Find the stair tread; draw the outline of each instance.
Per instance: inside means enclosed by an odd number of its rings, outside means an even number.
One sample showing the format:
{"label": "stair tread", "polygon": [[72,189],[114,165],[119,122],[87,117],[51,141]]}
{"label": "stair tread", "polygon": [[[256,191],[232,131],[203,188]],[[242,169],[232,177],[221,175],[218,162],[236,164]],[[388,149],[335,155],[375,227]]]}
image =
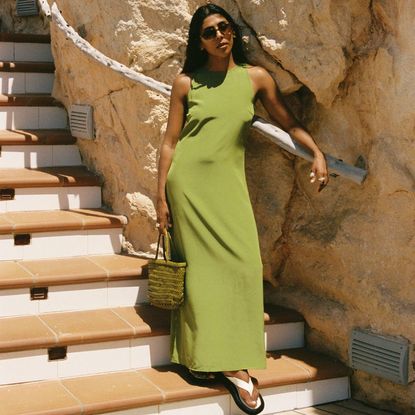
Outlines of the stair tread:
{"label": "stair tread", "polygon": [[100,177],[91,172],[84,166],[54,166],[52,167],[45,167],[33,169],[27,168],[18,168],[0,169],[0,188],[22,188],[45,187],[62,187],[85,186],[100,186],[102,183]]}
{"label": "stair tread", "polygon": [[53,97],[49,94],[43,94],[37,93],[39,94],[0,94],[0,107],[2,106],[6,107],[7,106],[54,106],[63,107],[63,104],[58,101]]}
{"label": "stair tread", "polygon": [[[184,365],[171,364],[160,367],[62,379],[54,381],[46,381],[0,386],[0,400],[6,413],[10,415],[23,415],[29,411],[38,415],[47,414],[94,414],[140,407],[228,394],[227,389],[218,381],[205,386],[196,385],[190,378]],[[332,379],[351,375],[351,370],[339,361],[325,355],[302,348],[267,352],[267,369],[249,369],[250,374],[258,380],[259,389],[316,381],[324,379]]]}
{"label": "stair tread", "polygon": [[76,138],[72,136],[69,130],[63,129],[41,129],[37,130],[33,129],[13,130],[0,130],[0,145],[48,145],[69,144],[73,144],[76,142]]}
{"label": "stair tread", "polygon": [[9,212],[0,213],[0,234],[23,233],[61,231],[96,229],[117,228],[122,227],[126,224],[126,220],[125,216],[112,214],[103,209],[73,209],[71,210],[41,211]]}
{"label": "stair tread", "polygon": [[[81,344],[101,342],[147,336],[168,335],[170,327],[170,311],[157,308],[147,304],[135,305],[137,306],[107,308],[92,310],[47,313],[36,315],[0,318],[0,352],[37,349],[60,345]],[[298,313],[293,310],[286,309],[282,307],[276,308],[266,306],[264,316],[265,324],[274,324],[278,319],[278,313],[284,314],[285,321],[291,312],[291,321],[303,321],[302,316],[298,319]],[[271,313],[272,319],[267,318]]]}
{"label": "stair tread", "polygon": [[145,278],[147,274],[143,269],[149,260],[133,256],[118,254],[110,254],[108,255],[93,255],[78,257],[32,260],[10,261],[0,261],[0,289],[31,287],[93,282],[100,281],[110,281],[130,279]]}
{"label": "stair tread", "polygon": [[0,32],[0,42],[33,43],[50,43],[51,39],[49,34],[36,34],[16,33]]}
{"label": "stair tread", "polygon": [[39,73],[54,73],[55,67],[54,62],[38,62],[26,61],[28,62],[22,61],[0,61],[0,72],[16,72]]}

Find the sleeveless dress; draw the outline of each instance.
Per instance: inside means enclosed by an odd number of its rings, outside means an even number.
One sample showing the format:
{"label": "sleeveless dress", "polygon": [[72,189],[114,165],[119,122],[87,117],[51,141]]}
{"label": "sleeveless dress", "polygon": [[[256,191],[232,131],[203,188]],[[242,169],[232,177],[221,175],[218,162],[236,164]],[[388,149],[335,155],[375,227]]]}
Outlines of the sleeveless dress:
{"label": "sleeveless dress", "polygon": [[254,97],[252,84],[246,67],[237,65],[226,72],[216,72],[200,69],[194,73],[188,97],[188,111],[183,129],[176,146],[166,183],[166,197],[170,212],[172,225],[170,229],[173,245],[172,259],[187,261],[185,284],[185,299],[180,308],[171,312],[170,343],[171,362],[178,363],[196,371],[227,371],[253,368],[266,369],[266,356],[264,339],[263,269],[260,253],[258,234],[245,176],[245,142],[254,112]]}

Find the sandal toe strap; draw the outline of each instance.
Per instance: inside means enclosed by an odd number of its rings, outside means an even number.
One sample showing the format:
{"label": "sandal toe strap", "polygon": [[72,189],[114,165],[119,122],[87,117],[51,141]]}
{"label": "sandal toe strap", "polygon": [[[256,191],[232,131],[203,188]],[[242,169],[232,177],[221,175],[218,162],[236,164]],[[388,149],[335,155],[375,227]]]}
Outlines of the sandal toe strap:
{"label": "sandal toe strap", "polygon": [[243,380],[236,377],[227,376],[225,375],[229,380],[237,386],[249,392],[250,396],[252,394],[254,387],[254,386],[250,377],[249,379],[249,382],[247,382]]}

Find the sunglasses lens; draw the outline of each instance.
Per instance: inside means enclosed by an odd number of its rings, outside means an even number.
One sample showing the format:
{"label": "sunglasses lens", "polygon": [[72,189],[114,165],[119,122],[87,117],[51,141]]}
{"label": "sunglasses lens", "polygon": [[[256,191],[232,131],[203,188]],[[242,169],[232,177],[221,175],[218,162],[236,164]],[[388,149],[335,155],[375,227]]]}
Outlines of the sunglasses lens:
{"label": "sunglasses lens", "polygon": [[216,30],[212,27],[208,27],[203,31],[202,36],[205,39],[212,39],[216,37]]}
{"label": "sunglasses lens", "polygon": [[220,22],[217,27],[217,29],[214,27],[209,27],[204,30],[201,35],[204,39],[208,40],[213,39],[216,37],[216,33],[218,29],[222,34],[226,34],[229,29],[230,29],[230,23],[228,22]]}
{"label": "sunglasses lens", "polygon": [[228,29],[229,29],[230,25],[230,23],[226,22],[220,22],[218,25],[218,30],[223,34],[225,34]]}

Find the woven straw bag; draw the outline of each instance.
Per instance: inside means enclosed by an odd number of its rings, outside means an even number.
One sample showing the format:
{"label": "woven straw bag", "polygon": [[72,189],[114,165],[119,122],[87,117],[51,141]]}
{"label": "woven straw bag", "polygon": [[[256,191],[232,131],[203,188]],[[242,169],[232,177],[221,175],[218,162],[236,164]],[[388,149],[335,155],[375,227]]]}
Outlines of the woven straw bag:
{"label": "woven straw bag", "polygon": [[[161,308],[170,310],[178,308],[184,300],[184,287],[186,262],[175,262],[171,260],[171,236],[166,229],[159,235],[155,259],[148,260],[148,296],[151,305]],[[160,241],[162,237],[163,241],[162,247],[164,259],[158,259]]]}

